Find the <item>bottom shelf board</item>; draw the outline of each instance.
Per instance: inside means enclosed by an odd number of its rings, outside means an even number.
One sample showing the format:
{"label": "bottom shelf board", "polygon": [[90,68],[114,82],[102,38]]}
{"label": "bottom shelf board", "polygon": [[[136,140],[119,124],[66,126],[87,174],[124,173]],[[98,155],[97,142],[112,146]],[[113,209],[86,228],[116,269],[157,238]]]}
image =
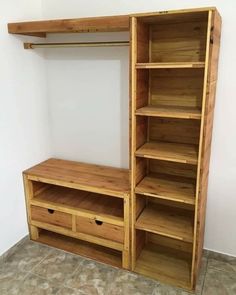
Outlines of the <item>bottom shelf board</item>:
{"label": "bottom shelf board", "polygon": [[135,272],[149,277],[153,279],[163,281],[161,282],[172,284],[182,288],[191,289],[191,282],[190,284],[191,276],[191,256],[190,254],[179,251],[169,248],[153,244],[154,243],[148,243],[144,248],[136,262]]}
{"label": "bottom shelf board", "polygon": [[112,265],[116,267],[122,267],[122,252],[111,249],[98,245],[90,243],[80,240],[55,233],[41,229],[39,233],[39,238],[35,241],[69,252],[79,255],[83,256],[105,263]]}

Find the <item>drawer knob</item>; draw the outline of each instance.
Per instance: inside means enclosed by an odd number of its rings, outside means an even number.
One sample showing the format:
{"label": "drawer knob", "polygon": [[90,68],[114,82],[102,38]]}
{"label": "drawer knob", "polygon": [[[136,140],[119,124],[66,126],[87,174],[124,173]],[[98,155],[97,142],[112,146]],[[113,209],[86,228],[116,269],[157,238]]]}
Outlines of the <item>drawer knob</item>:
{"label": "drawer knob", "polygon": [[53,214],[55,210],[51,209],[48,209],[48,213],[51,214]]}
{"label": "drawer knob", "polygon": [[104,223],[102,221],[96,220],[95,219],[95,223],[98,225],[102,225]]}

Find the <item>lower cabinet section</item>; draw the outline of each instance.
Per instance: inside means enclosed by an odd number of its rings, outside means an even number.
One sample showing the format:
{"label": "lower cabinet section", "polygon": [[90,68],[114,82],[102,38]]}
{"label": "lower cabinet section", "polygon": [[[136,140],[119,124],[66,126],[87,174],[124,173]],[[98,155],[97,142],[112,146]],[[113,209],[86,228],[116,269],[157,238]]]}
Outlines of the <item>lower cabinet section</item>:
{"label": "lower cabinet section", "polygon": [[130,269],[130,239],[129,232],[130,228],[128,216],[129,210],[129,194],[124,193],[123,197],[116,197],[106,194],[102,194],[45,183],[28,180],[26,183],[32,194],[28,200],[28,214],[31,239],[37,241],[68,251],[95,259],[121,268]]}
{"label": "lower cabinet section", "polygon": [[111,224],[98,220],[77,216],[76,219],[76,231],[78,232],[87,234],[92,235],[106,239],[122,243],[124,242],[124,228],[116,225]]}

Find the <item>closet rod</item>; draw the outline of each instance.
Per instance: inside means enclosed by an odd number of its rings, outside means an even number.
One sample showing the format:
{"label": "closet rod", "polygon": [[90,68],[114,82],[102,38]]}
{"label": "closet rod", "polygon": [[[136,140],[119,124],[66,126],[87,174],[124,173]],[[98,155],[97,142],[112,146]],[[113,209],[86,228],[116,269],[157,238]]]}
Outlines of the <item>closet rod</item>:
{"label": "closet rod", "polygon": [[26,49],[45,48],[58,48],[77,47],[104,47],[123,46],[129,46],[129,41],[111,41],[109,42],[85,42],[67,43],[24,43],[24,48]]}

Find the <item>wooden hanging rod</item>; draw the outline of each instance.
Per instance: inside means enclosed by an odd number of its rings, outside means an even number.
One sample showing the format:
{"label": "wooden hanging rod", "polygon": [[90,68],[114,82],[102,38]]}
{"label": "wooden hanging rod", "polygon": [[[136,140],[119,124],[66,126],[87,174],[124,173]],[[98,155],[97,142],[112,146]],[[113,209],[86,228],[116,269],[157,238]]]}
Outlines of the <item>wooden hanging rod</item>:
{"label": "wooden hanging rod", "polygon": [[111,41],[109,42],[82,42],[64,43],[24,43],[24,48],[26,49],[45,48],[58,48],[77,47],[104,47],[123,46],[129,46],[129,41]]}

